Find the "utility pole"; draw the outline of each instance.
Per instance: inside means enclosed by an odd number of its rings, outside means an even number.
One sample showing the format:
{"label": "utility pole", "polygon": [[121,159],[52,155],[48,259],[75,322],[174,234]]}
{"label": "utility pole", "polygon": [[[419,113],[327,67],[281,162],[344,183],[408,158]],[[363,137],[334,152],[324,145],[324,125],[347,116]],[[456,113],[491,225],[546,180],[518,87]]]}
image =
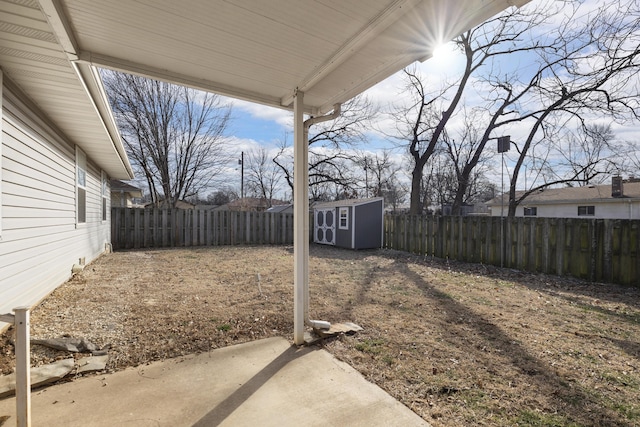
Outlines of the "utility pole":
{"label": "utility pole", "polygon": [[238,162],[239,165],[241,165],[241,199],[245,198],[244,197],[244,152],[241,152],[241,158]]}
{"label": "utility pole", "polygon": [[500,253],[501,267],[504,267],[504,257],[505,253],[504,236],[504,164],[504,153],[510,150],[510,136],[503,136],[498,138],[497,139],[497,150],[501,155],[502,170],[501,175],[501,198],[500,231]]}
{"label": "utility pole", "polygon": [[365,158],[365,163],[364,167],[365,175],[365,198],[368,198],[368,162],[366,156]]}

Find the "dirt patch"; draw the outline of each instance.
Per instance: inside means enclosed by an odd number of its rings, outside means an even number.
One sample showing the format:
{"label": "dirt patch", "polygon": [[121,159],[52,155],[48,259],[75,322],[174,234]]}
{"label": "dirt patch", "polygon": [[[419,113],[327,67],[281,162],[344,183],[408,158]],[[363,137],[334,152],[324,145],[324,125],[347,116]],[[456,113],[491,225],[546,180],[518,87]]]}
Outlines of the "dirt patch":
{"label": "dirt patch", "polygon": [[[593,425],[614,426],[640,425],[640,293],[639,289],[583,282],[478,265],[454,263],[391,251],[347,251],[324,246],[310,247],[311,317],[334,322],[351,321],[365,328],[364,332],[324,342],[325,349],[348,363],[435,426],[486,425]],[[120,252],[100,258],[45,299],[32,313],[32,338],[51,338],[66,335],[86,338],[100,346],[111,344],[109,372],[158,360],[272,336],[292,337],[293,290],[292,285],[293,256],[291,247],[222,247],[205,249]],[[13,330],[0,337],[0,368],[5,374],[13,371]],[[62,357],[59,352],[32,346],[33,365],[43,364]]]}

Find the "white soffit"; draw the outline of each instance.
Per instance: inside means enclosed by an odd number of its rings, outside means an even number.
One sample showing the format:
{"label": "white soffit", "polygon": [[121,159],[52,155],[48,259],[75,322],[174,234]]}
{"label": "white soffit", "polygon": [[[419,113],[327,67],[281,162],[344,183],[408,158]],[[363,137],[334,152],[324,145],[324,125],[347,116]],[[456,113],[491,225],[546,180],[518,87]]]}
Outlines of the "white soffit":
{"label": "white soffit", "polygon": [[39,4],[36,0],[0,0],[0,66],[6,79],[6,85],[34,109],[45,114],[41,118],[72,143],[79,145],[99,167],[115,178],[130,179],[133,173],[115,124],[102,90],[102,84],[92,68],[81,70],[69,61]]}
{"label": "white soffit", "polygon": [[96,66],[115,69],[173,82],[263,104],[290,109],[296,88],[305,92],[305,111],[315,114],[330,111],[335,103],[344,102],[415,61],[427,59],[435,46],[454,37],[512,5],[527,2],[508,0],[259,0],[195,0],[187,1],[165,0],[40,0],[41,4],[70,60],[77,61],[84,66]]}

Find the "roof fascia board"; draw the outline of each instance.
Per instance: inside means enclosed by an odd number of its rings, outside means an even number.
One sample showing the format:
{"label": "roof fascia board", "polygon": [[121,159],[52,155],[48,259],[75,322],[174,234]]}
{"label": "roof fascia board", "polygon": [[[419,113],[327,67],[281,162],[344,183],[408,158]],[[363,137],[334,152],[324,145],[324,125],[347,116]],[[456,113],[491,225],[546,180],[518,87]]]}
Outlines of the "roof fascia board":
{"label": "roof fascia board", "polygon": [[39,0],[40,5],[62,48],[70,62],[72,68],[95,110],[102,125],[121,164],[122,168],[130,179],[134,177],[133,169],[129,161],[116,124],[103,89],[101,80],[96,70],[92,67],[85,67],[78,63],[79,51],[78,45],[70,24],[59,0]]}
{"label": "roof fascia board", "polygon": [[62,6],[58,0],[39,0],[39,4],[45,15],[67,57],[72,61],[77,60],[79,51],[78,44],[66,15],[63,10]]}
{"label": "roof fascia board", "polygon": [[[520,202],[518,206],[525,206],[529,207],[533,206],[550,205],[570,205],[596,203],[630,203],[640,202],[640,197],[623,197],[621,198],[613,198],[579,199],[546,200],[546,201],[525,199]],[[498,202],[494,203],[487,203],[486,205],[491,207],[495,206],[498,207],[502,205]],[[509,201],[505,199],[505,207]]]}
{"label": "roof fascia board", "polygon": [[[70,23],[59,0],[39,0],[40,6],[46,15],[47,19],[64,51],[71,62],[79,62],[83,64],[111,69],[169,82],[181,84],[198,89],[209,91],[236,98],[284,109],[291,110],[291,106],[282,104],[280,97],[271,97],[231,86],[218,84],[204,79],[195,79],[191,77],[144,65],[86,51],[81,51],[78,44]],[[305,113],[317,114],[316,108],[304,107]]]}
{"label": "roof fascia board", "polygon": [[[114,70],[137,75],[167,82],[179,84],[197,89],[217,93],[222,95],[283,109],[291,110],[290,106],[282,105],[280,97],[272,97],[255,92],[241,89],[237,87],[217,83],[204,79],[196,79],[187,75],[180,74],[134,62],[124,60],[104,55],[84,51],[79,54],[78,62],[85,64]],[[316,110],[305,105],[305,112],[315,114]]]}
{"label": "roof fascia board", "polygon": [[108,97],[104,91],[102,81],[98,72],[94,67],[84,65],[76,62],[71,63],[82,84],[111,142],[111,146],[120,160],[122,167],[127,173],[130,179],[134,178],[134,173],[125,150],[120,133],[108,102]]}
{"label": "roof fascia board", "polygon": [[614,204],[619,203],[624,203],[635,202],[640,201],[640,198],[630,197],[627,198],[624,197],[620,198],[608,198],[586,199],[571,199],[567,200],[545,201],[538,201],[532,200],[528,202],[525,198],[520,204],[524,206],[547,205],[568,205],[597,203],[599,204],[606,203],[610,203]]}
{"label": "roof fascia board", "polygon": [[[380,34],[395,22],[424,0],[396,0],[361,28],[359,32],[346,42],[329,58],[299,83],[297,90],[307,91],[342,64],[363,46]],[[285,106],[293,104],[294,94],[293,92],[281,100],[281,104]]]}
{"label": "roof fascia board", "polygon": [[386,66],[377,69],[360,80],[358,84],[354,85],[347,91],[340,93],[333,97],[328,99],[325,103],[318,107],[318,114],[324,114],[332,110],[335,103],[343,103],[362,93],[376,84],[396,73],[397,71],[402,69],[417,61],[423,61],[430,58],[430,56],[405,55],[395,62],[386,64]]}

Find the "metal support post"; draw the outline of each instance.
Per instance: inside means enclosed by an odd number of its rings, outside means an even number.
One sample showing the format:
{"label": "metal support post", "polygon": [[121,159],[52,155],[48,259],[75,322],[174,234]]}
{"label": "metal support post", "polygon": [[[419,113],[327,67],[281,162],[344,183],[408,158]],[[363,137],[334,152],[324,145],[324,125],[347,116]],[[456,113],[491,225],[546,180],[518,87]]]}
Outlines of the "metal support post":
{"label": "metal support post", "polygon": [[298,90],[294,97],[294,344],[299,345],[304,344],[305,317],[305,310],[306,306],[305,297],[308,298],[308,276],[309,230],[308,169],[308,144],[305,138],[303,109],[304,105],[304,93]]}

